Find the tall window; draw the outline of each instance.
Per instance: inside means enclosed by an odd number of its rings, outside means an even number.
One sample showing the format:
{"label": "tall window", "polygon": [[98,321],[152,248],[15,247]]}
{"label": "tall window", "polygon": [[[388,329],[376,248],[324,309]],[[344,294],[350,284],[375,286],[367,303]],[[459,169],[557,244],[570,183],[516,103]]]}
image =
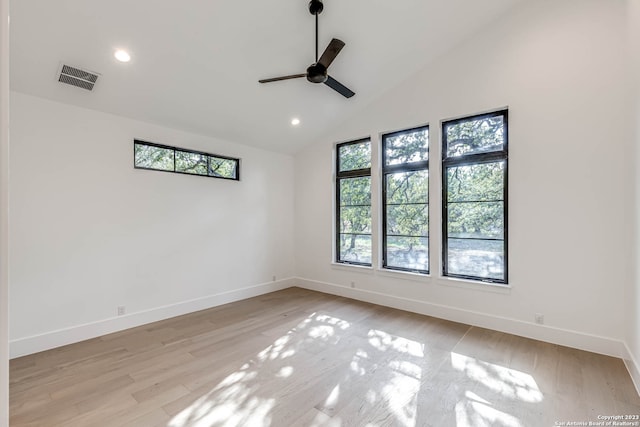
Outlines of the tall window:
{"label": "tall window", "polygon": [[336,262],[364,265],[371,265],[372,254],[371,237],[371,146],[369,138],[337,145],[336,206]]}
{"label": "tall window", "polygon": [[393,269],[425,273],[429,273],[428,192],[429,177],[428,172],[428,126],[382,135],[383,209],[383,267]]}
{"label": "tall window", "polygon": [[442,122],[443,157],[443,275],[507,284],[507,169],[508,153],[507,110]]}

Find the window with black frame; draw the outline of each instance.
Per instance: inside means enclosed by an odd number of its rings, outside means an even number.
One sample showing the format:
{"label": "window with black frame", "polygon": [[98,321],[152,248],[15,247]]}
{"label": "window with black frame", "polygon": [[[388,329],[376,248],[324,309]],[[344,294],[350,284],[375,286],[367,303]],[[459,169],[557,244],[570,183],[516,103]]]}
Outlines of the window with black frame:
{"label": "window with black frame", "polygon": [[134,139],[134,167],[138,169],[146,169],[169,172],[234,180],[239,180],[239,159],[159,144],[142,141]]}
{"label": "window with black frame", "polygon": [[415,128],[382,135],[382,169],[383,181],[382,185],[383,221],[383,268],[424,273],[429,273],[429,220],[428,215],[429,183],[428,160],[429,126]]}
{"label": "window with black frame", "polygon": [[502,284],[508,284],[507,263],[507,214],[508,110],[494,112],[442,122],[443,158],[443,211],[443,275]]}
{"label": "window with black frame", "polygon": [[370,138],[338,144],[336,150],[336,262],[342,263],[371,266],[372,257],[371,230],[371,147]]}

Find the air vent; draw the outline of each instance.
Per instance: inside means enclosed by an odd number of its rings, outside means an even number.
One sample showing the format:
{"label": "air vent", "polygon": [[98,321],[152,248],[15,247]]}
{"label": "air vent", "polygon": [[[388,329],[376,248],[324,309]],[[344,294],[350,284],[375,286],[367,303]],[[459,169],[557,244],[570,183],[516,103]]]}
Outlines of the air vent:
{"label": "air vent", "polygon": [[59,74],[58,81],[64,83],[91,91],[96,83],[99,76],[99,74],[63,64],[61,67]]}

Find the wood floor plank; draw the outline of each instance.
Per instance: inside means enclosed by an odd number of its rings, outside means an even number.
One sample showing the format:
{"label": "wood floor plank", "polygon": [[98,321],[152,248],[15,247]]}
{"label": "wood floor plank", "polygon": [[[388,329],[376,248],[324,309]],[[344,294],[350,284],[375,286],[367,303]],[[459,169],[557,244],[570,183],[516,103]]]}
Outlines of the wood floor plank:
{"label": "wood floor plank", "polygon": [[10,361],[10,426],[69,427],[101,426],[183,427],[214,426],[449,426],[525,426],[554,425],[556,421],[596,421],[600,414],[640,414],[640,399],[621,360],[484,329],[297,288],[292,288],[111,334],[98,338]]}

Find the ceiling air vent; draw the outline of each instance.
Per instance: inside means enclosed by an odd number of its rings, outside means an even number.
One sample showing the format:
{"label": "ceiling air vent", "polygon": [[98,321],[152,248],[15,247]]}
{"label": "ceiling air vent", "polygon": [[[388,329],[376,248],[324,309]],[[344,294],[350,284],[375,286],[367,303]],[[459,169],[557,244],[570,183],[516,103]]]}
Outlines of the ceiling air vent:
{"label": "ceiling air vent", "polygon": [[91,91],[94,87],[99,76],[99,74],[63,64],[60,69],[58,81],[64,83]]}

